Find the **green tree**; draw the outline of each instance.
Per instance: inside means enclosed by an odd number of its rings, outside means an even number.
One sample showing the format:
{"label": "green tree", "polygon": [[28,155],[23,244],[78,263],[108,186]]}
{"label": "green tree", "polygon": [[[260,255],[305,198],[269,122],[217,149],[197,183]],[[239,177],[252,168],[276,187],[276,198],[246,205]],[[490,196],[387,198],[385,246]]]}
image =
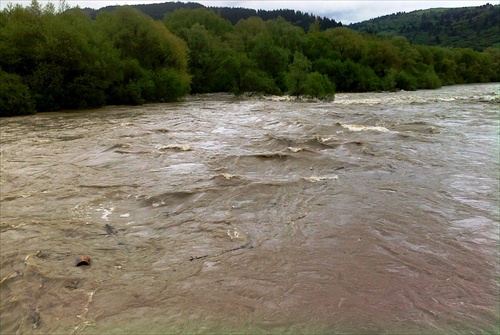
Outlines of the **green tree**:
{"label": "green tree", "polygon": [[290,50],[279,46],[275,44],[271,36],[262,34],[257,36],[255,39],[255,43],[253,49],[248,54],[251,59],[254,60],[258,68],[263,71],[279,85],[282,86],[283,77],[287,69],[291,53]]}
{"label": "green tree", "polygon": [[191,93],[204,93],[218,91],[222,90],[224,86],[218,78],[218,74],[223,66],[224,61],[230,51],[226,41],[228,36],[233,31],[233,27],[227,20],[223,19],[217,14],[211,11],[204,9],[198,9],[194,10],[186,9],[180,9],[166,16],[164,21],[165,26],[186,42],[189,49],[189,72],[192,76]]}
{"label": "green tree", "polygon": [[127,7],[120,7],[116,11],[111,13],[103,12],[96,17],[96,24],[99,30],[103,31],[113,44],[121,53],[122,59],[130,58],[137,59],[143,68],[155,70],[167,67],[181,72],[187,70],[187,48],[184,42],[171,33],[161,22],[155,21],[145,14],[137,10]]}
{"label": "green tree", "polygon": [[53,5],[43,8],[35,1],[27,8],[13,7],[4,11],[4,25],[0,33],[0,50],[3,56],[0,60],[0,65],[5,72],[18,74],[29,88],[37,111],[56,110],[63,108],[78,108],[103,105],[105,101],[104,91],[113,79],[111,68],[115,65],[111,45],[97,34],[89,18],[81,12],[77,11],[57,13]]}
{"label": "green tree", "polygon": [[266,24],[260,17],[251,17],[244,20],[240,20],[234,27],[235,35],[231,39],[233,47],[241,46],[242,47],[241,51],[249,52],[254,47],[257,36],[265,35],[269,35]]}
{"label": "green tree", "polygon": [[337,27],[339,28],[329,29],[324,32],[332,41],[332,45],[334,49],[340,53],[340,58],[344,61],[349,59],[355,62],[358,62],[365,56],[366,52],[367,43],[360,34],[354,31],[344,27]]}
{"label": "green tree", "polygon": [[289,94],[297,96],[297,97],[302,95],[306,93],[307,76],[311,69],[312,65],[310,61],[303,54],[299,52],[295,52],[294,56],[293,61],[289,66],[289,70],[285,76],[284,80]]}
{"label": "green tree", "polygon": [[327,59],[333,60],[340,59],[340,52],[335,49],[333,42],[333,36],[322,32],[313,31],[307,34],[303,50],[304,55],[313,62],[322,58]]}
{"label": "green tree", "polygon": [[180,31],[186,28],[190,28],[196,24],[203,26],[212,35],[221,37],[224,41],[224,36],[232,31],[233,27],[229,21],[224,19],[219,15],[210,10],[202,8],[198,9],[179,9],[165,16],[163,21],[167,28],[175,34],[179,36]]}
{"label": "green tree", "polygon": [[302,50],[305,40],[305,33],[303,29],[299,27],[295,26],[288,22],[282,17],[279,17],[276,19],[266,21],[266,25],[267,31],[273,40],[275,45],[288,50],[292,53]]}
{"label": "green tree", "polygon": [[[116,75],[115,66],[118,57],[110,43],[97,33],[88,17],[82,11],[74,11],[53,15],[44,15],[44,42],[40,44],[38,55],[39,61],[37,68],[33,75],[34,83],[38,84],[37,92],[41,92],[42,97],[37,97],[38,104],[42,107],[46,96],[53,96],[55,100],[53,106],[44,106],[48,110],[63,108],[81,108],[103,106],[106,102],[105,91]],[[50,92],[44,82],[52,83],[54,92]]]}
{"label": "green tree", "polygon": [[191,93],[205,93],[218,90],[217,76],[215,74],[222,66],[223,60],[227,51],[227,46],[216,36],[214,36],[203,26],[197,23],[188,28],[180,28],[178,32],[179,36],[187,43],[188,49],[193,51],[189,53],[189,71],[193,78],[191,88]]}
{"label": "green tree", "polygon": [[[111,42],[118,51],[124,64],[133,64],[133,68],[123,75],[122,80],[118,80],[111,89],[114,99],[124,98],[124,92],[134,93],[131,99],[134,103],[141,103],[147,101],[171,101],[176,100],[189,92],[190,77],[187,72],[188,60],[188,50],[185,42],[170,32],[162,22],[152,20],[150,17],[132,8],[122,7],[112,13],[101,13],[96,18],[96,26]],[[166,91],[155,86],[166,85],[165,81],[167,77],[173,82],[166,86],[171,87],[175,83],[179,89]]]}
{"label": "green tree", "polygon": [[328,75],[335,85],[336,92],[354,92],[377,91],[382,90],[382,81],[370,67],[348,60],[344,61],[336,60],[321,59],[314,63],[314,68],[317,72],[319,68],[321,73]]}
{"label": "green tree", "polygon": [[376,75],[381,78],[385,77],[389,72],[391,68],[401,68],[401,60],[399,56],[398,49],[386,39],[374,38],[370,38],[367,44],[367,51],[362,60],[361,59],[361,64],[366,65],[372,68]]}
{"label": "green tree", "polygon": [[333,83],[329,80],[328,76],[322,74],[318,72],[312,72],[307,75],[304,92],[306,96],[317,98],[323,100],[333,100],[335,92],[335,87]]}
{"label": "green tree", "polygon": [[443,85],[450,85],[458,82],[457,64],[453,58],[453,54],[452,50],[446,48],[438,47],[430,47],[433,57],[434,69],[440,80]]}

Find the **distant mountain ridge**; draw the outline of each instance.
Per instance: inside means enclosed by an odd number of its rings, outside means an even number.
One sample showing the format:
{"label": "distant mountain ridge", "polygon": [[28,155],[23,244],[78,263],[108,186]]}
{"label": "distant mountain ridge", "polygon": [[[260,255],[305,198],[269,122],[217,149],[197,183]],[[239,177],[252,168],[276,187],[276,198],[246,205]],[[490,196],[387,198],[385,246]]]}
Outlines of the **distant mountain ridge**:
{"label": "distant mountain ridge", "polygon": [[[244,8],[218,7],[207,7],[201,4],[192,2],[167,2],[164,3],[132,5],[130,6],[139,10],[157,20],[161,20],[168,14],[179,9],[197,9],[202,8],[214,11],[219,14],[223,18],[229,20],[233,25],[242,19],[246,19],[253,16],[257,16],[265,20],[275,19],[281,17],[294,25],[301,27],[307,32],[312,24],[318,21],[322,30],[343,26],[341,23],[329,18],[317,16],[299,11],[285,9],[275,10],[259,10]],[[82,9],[89,14],[93,20],[99,12],[106,11],[113,11],[120,6],[108,6],[96,10],[88,8]]]}
{"label": "distant mountain ridge", "polygon": [[425,45],[450,47],[471,48],[478,51],[482,51],[489,47],[500,47],[500,5],[487,4],[482,6],[457,8],[438,8],[414,11],[406,13],[396,13],[349,25],[348,28],[358,31],[376,34],[383,36],[404,36],[412,43]]}

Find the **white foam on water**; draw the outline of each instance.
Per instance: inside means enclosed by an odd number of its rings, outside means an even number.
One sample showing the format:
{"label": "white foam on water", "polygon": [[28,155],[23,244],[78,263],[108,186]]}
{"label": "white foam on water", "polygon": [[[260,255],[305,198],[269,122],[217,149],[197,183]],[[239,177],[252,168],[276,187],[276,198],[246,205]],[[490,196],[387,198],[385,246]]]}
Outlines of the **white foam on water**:
{"label": "white foam on water", "polygon": [[328,175],[324,176],[319,176],[303,177],[304,180],[309,181],[314,183],[316,182],[328,180],[338,180],[338,175]]}
{"label": "white foam on water", "polygon": [[379,126],[368,126],[352,124],[353,125],[345,124],[341,124],[342,127],[354,132],[367,131],[385,132],[389,132],[389,129]]}
{"label": "white foam on water", "polygon": [[304,148],[298,147],[288,147],[288,150],[293,152],[295,153],[300,152],[304,150]]}
{"label": "white foam on water", "polygon": [[97,208],[96,211],[101,212],[103,212],[101,216],[101,220],[102,219],[106,221],[109,221],[109,216],[114,212],[115,208],[116,207],[110,207],[109,209],[104,207],[99,207],[101,208]]}

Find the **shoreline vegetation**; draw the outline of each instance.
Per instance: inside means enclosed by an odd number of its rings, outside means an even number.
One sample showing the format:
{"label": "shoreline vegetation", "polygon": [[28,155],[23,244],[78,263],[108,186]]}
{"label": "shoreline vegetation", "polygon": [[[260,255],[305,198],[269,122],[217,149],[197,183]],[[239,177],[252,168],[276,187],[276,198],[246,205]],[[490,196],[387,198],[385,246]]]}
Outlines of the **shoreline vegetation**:
{"label": "shoreline vegetation", "polygon": [[355,92],[433,89],[446,85],[500,81],[500,49],[491,47],[480,52],[467,48],[450,48],[412,44],[403,36],[382,37],[339,27],[321,30],[317,20],[307,32],[280,17],[266,21],[258,17],[243,18],[234,24],[209,9],[179,9],[165,16],[164,20],[156,20],[132,7],[119,7],[113,12],[101,12],[93,19],[81,9],[62,6],[56,9],[52,3],[42,6],[34,0],[29,7],[9,6],[0,12],[0,116],[26,115],[38,112],[101,107],[108,105],[138,105],[146,103],[177,101],[190,94],[225,92],[237,95],[252,94],[287,95],[332,101],[336,92]]}

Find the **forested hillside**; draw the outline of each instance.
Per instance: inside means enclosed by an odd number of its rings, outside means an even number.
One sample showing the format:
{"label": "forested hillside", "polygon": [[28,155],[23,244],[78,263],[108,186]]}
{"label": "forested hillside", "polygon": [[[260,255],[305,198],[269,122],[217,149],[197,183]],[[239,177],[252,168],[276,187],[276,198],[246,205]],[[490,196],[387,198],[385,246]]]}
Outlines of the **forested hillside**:
{"label": "forested hillside", "polygon": [[357,31],[373,33],[382,36],[405,36],[409,42],[419,44],[454,47],[469,48],[479,51],[494,46],[500,47],[500,5],[487,4],[483,6],[446,9],[434,9],[415,11],[408,13],[398,13],[377,18],[347,26]]}
{"label": "forested hillside", "polygon": [[405,37],[381,37],[371,34],[362,34],[344,27],[321,30],[317,21],[305,30],[280,17],[268,20],[255,16],[240,20],[235,24],[206,8],[191,9],[187,8],[174,11],[161,20],[156,20],[136,9],[129,7],[119,7],[112,11],[102,11],[93,19],[83,10],[58,10],[50,3],[44,7],[34,0],[29,7],[11,6],[0,12],[0,116],[27,114],[42,111],[96,107],[108,104],[137,104],[178,100],[187,94],[218,92],[280,94],[332,99],[337,92],[387,91],[401,89],[437,88],[443,85],[499,81],[500,53],[499,48],[490,48],[481,53],[468,49],[454,49],[411,44]]}
{"label": "forested hillside", "polygon": [[[198,9],[202,8],[213,11],[218,14],[224,19],[226,19],[234,25],[241,19],[247,19],[254,16],[259,17],[265,21],[281,17],[292,24],[300,27],[307,31],[311,25],[317,20],[322,30],[333,28],[343,25],[334,20],[324,17],[315,16],[308,13],[303,13],[299,11],[285,9],[275,10],[257,10],[245,8],[221,7],[206,7],[198,3],[188,2],[189,3],[179,2],[166,2],[155,4],[131,5],[131,7],[137,9],[150,16],[154,19],[161,20],[167,15],[179,9]],[[98,13],[105,11],[112,11],[116,10],[117,6],[108,6],[97,10],[85,9],[94,19]]]}

